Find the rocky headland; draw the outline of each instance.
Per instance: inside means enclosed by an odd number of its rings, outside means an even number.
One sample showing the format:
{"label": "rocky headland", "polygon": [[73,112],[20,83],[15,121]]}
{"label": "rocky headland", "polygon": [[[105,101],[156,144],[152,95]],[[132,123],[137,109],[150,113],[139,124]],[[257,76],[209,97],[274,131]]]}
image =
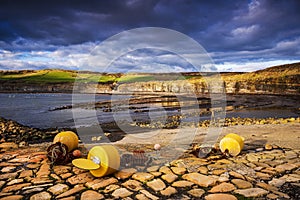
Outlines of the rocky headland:
{"label": "rocky headland", "polygon": [[[107,75],[97,73],[93,75],[93,79],[76,79],[76,76],[80,77],[80,73],[67,71],[58,71],[65,76],[71,76],[63,79],[44,79],[41,79],[51,72],[51,69],[45,72],[26,71],[0,72],[0,92],[12,93],[17,92],[27,92],[42,93],[46,92],[67,93],[77,92],[92,93],[110,93],[114,92],[125,93],[185,93],[208,94],[209,92],[206,81],[203,77],[209,78],[210,73],[195,73],[165,74],[135,74],[127,75],[131,78],[126,77],[122,79],[123,74],[113,74]],[[226,94],[269,94],[292,95],[298,95],[300,92],[300,63],[290,64],[272,67],[258,71],[246,73],[220,73],[224,87]],[[31,74],[39,74],[39,79],[31,77],[36,76]],[[107,82],[101,79],[107,79]],[[55,73],[58,73],[56,69]]]}

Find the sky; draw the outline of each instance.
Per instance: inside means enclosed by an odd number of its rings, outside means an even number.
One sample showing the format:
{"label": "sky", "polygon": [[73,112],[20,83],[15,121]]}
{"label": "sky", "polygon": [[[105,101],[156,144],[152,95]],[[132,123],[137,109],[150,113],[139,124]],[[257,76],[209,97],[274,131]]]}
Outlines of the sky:
{"label": "sky", "polygon": [[[296,0],[283,1],[279,0],[213,0],[209,1],[193,0],[93,0],[86,1],[82,0],[25,0],[0,0],[0,70],[12,70],[58,68],[74,70],[85,70],[105,72],[184,72],[202,70],[192,65],[186,57],[194,55],[198,60],[197,54],[193,54],[190,41],[197,42],[202,48],[201,52],[211,59],[216,71],[240,72],[260,70],[268,67],[282,64],[300,62],[300,1]],[[176,41],[172,34],[166,36],[163,31],[161,35],[146,27],[153,27],[157,30],[166,30],[170,32],[181,36],[186,39]],[[175,45],[178,51],[164,47]],[[143,30],[142,34],[137,31],[130,32],[137,29]],[[109,63],[109,65],[97,65],[97,63]],[[126,43],[122,40],[127,37]],[[124,53],[124,49],[129,50]]]}

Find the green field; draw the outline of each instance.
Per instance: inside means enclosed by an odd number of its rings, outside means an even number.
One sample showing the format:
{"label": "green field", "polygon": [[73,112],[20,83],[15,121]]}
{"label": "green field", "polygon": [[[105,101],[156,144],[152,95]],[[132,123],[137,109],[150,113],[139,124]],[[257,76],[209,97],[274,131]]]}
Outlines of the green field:
{"label": "green field", "polygon": [[[116,82],[123,83],[144,82],[153,81],[164,81],[183,80],[187,79],[191,82],[199,82],[204,81],[201,75],[194,73],[169,73],[153,74],[149,73],[123,74],[114,74],[90,72],[64,70],[56,69],[47,69],[43,70],[31,70],[9,71],[0,71],[0,81],[10,81],[18,83],[68,83],[78,81],[88,83],[98,83],[107,84]],[[299,80],[300,72],[300,63],[295,63],[286,65],[272,67],[259,71],[247,73],[221,73],[222,79],[227,82],[238,81],[244,81],[251,82],[264,81],[287,82],[291,81],[294,82]]]}
{"label": "green field", "polygon": [[51,70],[39,70],[35,71],[31,70],[17,71],[10,71],[6,72],[4,71],[0,72],[0,80],[5,81],[10,81],[30,83],[65,83],[77,81],[91,83],[91,82],[96,83],[110,83],[117,82],[124,83],[141,82],[161,80],[179,80],[192,78],[194,76],[189,76],[167,75],[167,74],[160,76],[161,75],[141,74],[123,74],[125,75],[117,74],[105,74],[89,72],[81,72],[62,70],[58,70],[55,69]]}
{"label": "green field", "polygon": [[4,72],[0,72],[0,80],[23,82],[30,83],[28,82],[35,83],[65,83],[77,81],[86,82],[90,82],[107,83],[116,81],[117,77],[114,75],[104,75],[96,73],[79,73],[75,71],[57,70],[42,70],[34,71],[24,70],[26,71]]}

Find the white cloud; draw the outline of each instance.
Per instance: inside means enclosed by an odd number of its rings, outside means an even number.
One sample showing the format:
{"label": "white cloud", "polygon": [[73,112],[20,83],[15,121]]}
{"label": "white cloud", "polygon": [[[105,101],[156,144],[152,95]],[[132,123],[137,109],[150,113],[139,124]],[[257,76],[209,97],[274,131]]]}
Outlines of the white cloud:
{"label": "white cloud", "polygon": [[253,34],[254,34],[258,31],[259,27],[258,25],[252,25],[250,26],[244,27],[240,27],[233,30],[231,31],[233,32],[231,32],[234,37],[243,37],[247,38]]}
{"label": "white cloud", "polygon": [[278,43],[276,45],[275,49],[278,50],[283,50],[294,49],[298,49],[299,51],[300,45],[300,37],[297,38],[293,40],[287,40],[281,41]]}
{"label": "white cloud", "polygon": [[[300,38],[278,41],[272,48],[255,51],[236,51],[216,52],[206,53],[205,49],[201,48],[200,53],[195,50],[195,46],[190,47],[189,43],[172,36],[168,41],[168,36],[162,33],[161,38],[156,39],[151,31],[149,34],[139,35],[135,35],[134,41],[127,35],[106,41],[102,47],[100,42],[89,42],[75,45],[63,46],[57,46],[51,50],[45,50],[19,51],[17,52],[5,50],[0,50],[0,69],[14,69],[29,69],[54,68],[111,72],[127,72],[131,71],[140,72],[178,72],[199,71],[200,68],[194,67],[187,62],[197,60],[200,64],[198,65],[214,71],[215,70],[206,66],[214,67],[211,63],[215,62],[219,71],[253,71],[271,66],[296,62],[300,60],[295,58],[300,55]],[[255,25],[236,28],[232,33],[238,36],[253,34],[259,27]],[[172,43],[169,48],[163,48],[169,44],[171,40],[177,43]],[[22,41],[24,43],[29,45],[30,41]],[[121,43],[118,39],[124,39]],[[157,43],[150,43],[155,40]]]}
{"label": "white cloud", "polygon": [[286,64],[297,63],[295,62],[300,62],[300,58],[299,60],[282,60],[264,61],[258,61],[240,62],[227,62],[220,64],[216,64],[216,68],[217,67],[219,72],[251,72],[267,68],[268,67]]}

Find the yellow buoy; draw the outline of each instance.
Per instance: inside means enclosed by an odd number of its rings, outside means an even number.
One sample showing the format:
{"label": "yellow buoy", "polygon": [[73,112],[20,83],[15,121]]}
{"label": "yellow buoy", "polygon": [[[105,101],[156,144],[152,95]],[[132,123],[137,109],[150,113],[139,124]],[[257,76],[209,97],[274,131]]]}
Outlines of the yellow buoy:
{"label": "yellow buoy", "polygon": [[73,150],[78,147],[78,143],[79,143],[77,135],[74,132],[70,131],[64,131],[59,133],[54,137],[53,142],[54,143],[60,142],[64,144],[68,147],[68,150],[69,152]]}
{"label": "yellow buoy", "polygon": [[77,158],[79,159],[74,159],[72,162],[73,165],[79,168],[83,169],[92,170],[97,169],[101,166],[100,165],[95,163],[91,160],[82,158]]}
{"label": "yellow buoy", "polygon": [[244,146],[244,138],[236,134],[232,133],[228,134],[220,141],[220,148],[223,153],[227,152],[228,153],[232,156],[236,156],[240,153]]}
{"label": "yellow buoy", "polygon": [[100,177],[111,174],[118,170],[120,166],[120,156],[118,151],[114,146],[110,145],[105,145],[101,146],[96,146],[91,149],[88,154],[88,158],[86,159],[76,159],[72,161],[73,165],[79,168],[84,169],[90,170],[91,174],[96,177]]}

